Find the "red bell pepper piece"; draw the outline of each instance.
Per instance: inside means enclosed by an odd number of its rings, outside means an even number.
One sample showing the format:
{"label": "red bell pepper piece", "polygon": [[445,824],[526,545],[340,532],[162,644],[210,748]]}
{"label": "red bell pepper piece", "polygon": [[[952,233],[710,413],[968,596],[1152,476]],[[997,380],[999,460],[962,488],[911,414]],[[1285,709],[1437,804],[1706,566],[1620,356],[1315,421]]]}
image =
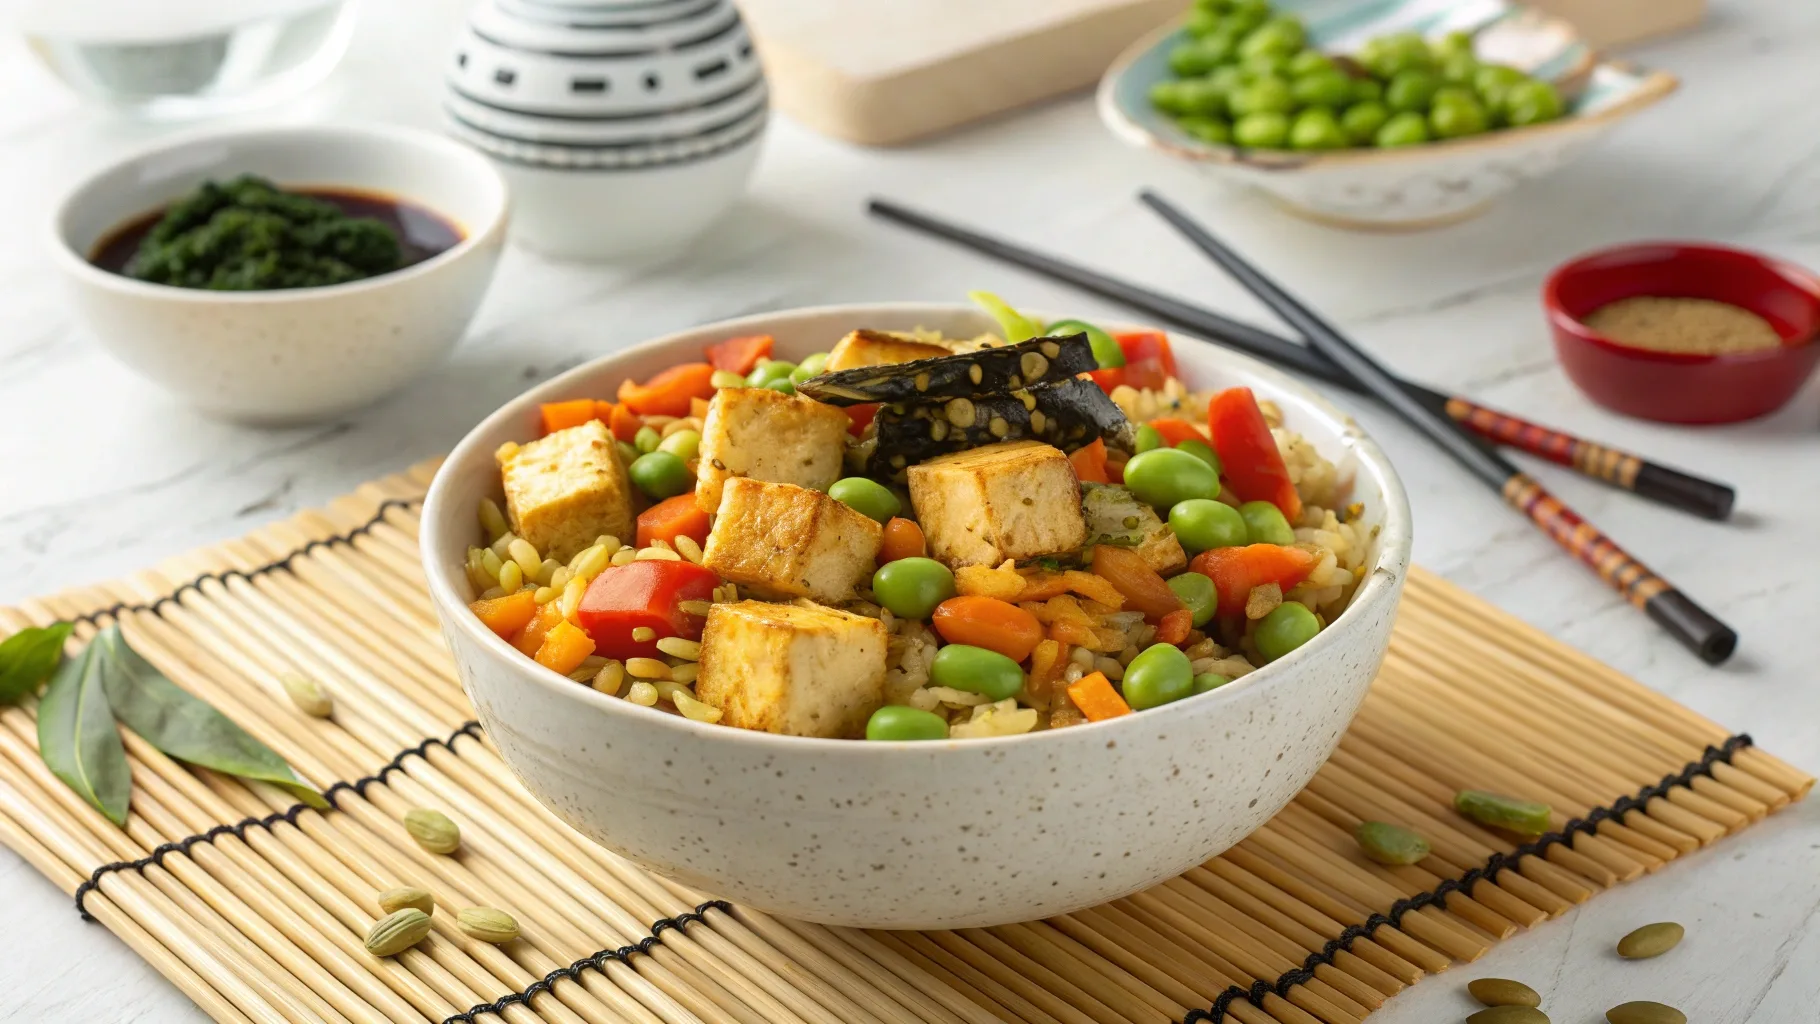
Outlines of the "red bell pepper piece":
{"label": "red bell pepper piece", "polygon": [[1093,443],[1075,451],[1069,457],[1079,481],[1105,484],[1111,482],[1107,469],[1107,453],[1103,439],[1096,438]]}
{"label": "red bell pepper piece", "polygon": [[1178,418],[1159,418],[1149,421],[1148,425],[1157,431],[1168,446],[1173,447],[1186,440],[1198,440],[1206,443],[1206,437],[1191,422]]}
{"label": "red bell pepper piece", "polygon": [[705,352],[708,363],[716,370],[732,372],[744,375],[749,374],[758,364],[759,360],[771,357],[775,341],[770,334],[729,338],[707,348]]}
{"label": "red bell pepper piece", "polygon": [[[699,640],[706,619],[680,610],[681,601],[709,601],[720,580],[714,572],[686,561],[637,561],[603,570],[590,584],[574,619],[595,640],[596,653],[608,658],[653,657],[657,655],[656,639],[675,636]],[[656,635],[649,641],[635,641],[631,634],[639,626],[652,628]]]}
{"label": "red bell pepper piece", "polygon": [[1165,334],[1154,330],[1121,334],[1115,336],[1125,356],[1126,364],[1122,369],[1120,382],[1138,389],[1161,389],[1168,378],[1177,376],[1177,364]]}
{"label": "red bell pepper piece", "polygon": [[1124,368],[1114,368],[1088,371],[1084,374],[1108,394],[1124,382]]}
{"label": "red bell pepper piece", "polygon": [[1208,419],[1213,438],[1213,446],[1220,459],[1223,474],[1234,492],[1244,501],[1263,500],[1276,505],[1292,526],[1301,518],[1302,504],[1277,445],[1250,389],[1241,387],[1219,392],[1210,402]]}
{"label": "red bell pepper piece", "polygon": [[697,507],[693,490],[657,503],[637,516],[637,545],[641,548],[651,546],[656,539],[672,542],[679,536],[688,536],[699,544],[705,542],[710,530],[709,516]]}
{"label": "red bell pepper piece", "polygon": [[855,437],[860,437],[868,426],[872,423],[880,406],[876,403],[847,406],[845,410],[850,419],[849,434]]}
{"label": "red bell pepper piece", "polygon": [[1248,596],[1255,587],[1274,582],[1285,592],[1306,579],[1316,563],[1315,555],[1301,548],[1268,544],[1254,544],[1245,546],[1218,548],[1202,552],[1191,561],[1190,569],[1213,580],[1218,597],[1218,614],[1227,617],[1243,615]]}

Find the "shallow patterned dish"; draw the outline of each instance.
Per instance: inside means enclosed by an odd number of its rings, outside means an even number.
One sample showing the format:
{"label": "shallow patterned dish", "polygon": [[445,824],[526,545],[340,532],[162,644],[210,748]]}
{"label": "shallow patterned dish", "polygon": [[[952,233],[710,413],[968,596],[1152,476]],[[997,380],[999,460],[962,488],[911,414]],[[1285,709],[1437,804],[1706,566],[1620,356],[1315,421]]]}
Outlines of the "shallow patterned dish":
{"label": "shallow patterned dish", "polygon": [[1313,153],[1243,149],[1206,143],[1185,134],[1149,103],[1150,86],[1171,77],[1167,57],[1172,48],[1189,37],[1178,25],[1168,26],[1135,43],[1109,68],[1098,90],[1101,118],[1124,141],[1197,163],[1216,177],[1258,190],[1295,212],[1320,221],[1361,228],[1419,229],[1471,218],[1522,182],[1548,174],[1574,158],[1617,123],[1672,93],[1678,84],[1674,76],[1601,61],[1566,21],[1500,0],[1276,0],[1276,9],[1305,18],[1311,47],[1334,53],[1351,53],[1370,38],[1397,31],[1417,31],[1432,37],[1455,30],[1472,32],[1481,59],[1512,65],[1557,85],[1569,101],[1567,115],[1558,121],[1403,149],[1357,149]]}
{"label": "shallow patterned dish", "polygon": [[420,545],[430,590],[461,678],[492,740],[527,788],[562,819],[622,856],[702,890],[768,911],[824,923],[881,928],[956,928],[1029,920],[1094,905],[1158,883],[1230,847],[1283,807],[1325,761],[1356,711],[1384,655],[1409,557],[1411,520],[1400,482],[1381,450],[1354,422],[1304,386],[1259,362],[1201,343],[1176,344],[1183,378],[1197,387],[1250,386],[1282,407],[1288,427],[1306,437],[1350,480],[1365,523],[1381,526],[1366,577],[1346,611],[1304,647],[1228,685],[1151,712],[1022,736],[886,744],[780,736],[696,722],[600,693],[529,661],[470,614],[463,556],[476,535],[476,502],[497,493],[496,447],[536,435],[539,402],[612,393],[619,383],[698,357],[703,345],[735,335],[770,333],[781,358],[797,359],[860,327],[902,331],[920,326],[967,338],[995,327],[973,307],[902,304],[792,310],[700,327],[596,360],[518,397],[474,429],[444,463],[425,503]]}

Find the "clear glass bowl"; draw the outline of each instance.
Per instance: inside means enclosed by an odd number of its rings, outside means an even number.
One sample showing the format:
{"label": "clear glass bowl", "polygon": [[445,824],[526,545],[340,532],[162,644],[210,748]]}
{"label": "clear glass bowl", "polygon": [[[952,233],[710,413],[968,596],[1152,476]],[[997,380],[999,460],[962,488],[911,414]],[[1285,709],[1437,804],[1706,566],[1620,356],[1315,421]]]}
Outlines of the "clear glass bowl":
{"label": "clear glass bowl", "polygon": [[355,20],[355,0],[41,0],[21,18],[21,27],[32,49],[57,77],[83,96],[114,108],[153,118],[194,118],[258,106],[293,96],[324,79],[344,54]]}

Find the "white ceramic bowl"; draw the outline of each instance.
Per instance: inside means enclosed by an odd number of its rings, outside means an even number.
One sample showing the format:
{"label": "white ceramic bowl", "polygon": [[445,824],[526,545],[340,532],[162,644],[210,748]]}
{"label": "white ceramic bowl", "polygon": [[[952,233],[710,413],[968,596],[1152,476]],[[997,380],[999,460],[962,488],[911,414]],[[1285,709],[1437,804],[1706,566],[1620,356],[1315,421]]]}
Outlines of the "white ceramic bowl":
{"label": "white ceramic bowl", "polygon": [[539,402],[613,393],[621,381],[699,357],[703,345],[737,334],[772,333],[784,358],[824,349],[850,329],[927,327],[969,337],[993,326],[971,307],[876,304],[789,311],[699,327],[597,360],[524,394],[484,421],[448,456],[422,510],[421,549],[431,593],[464,684],[492,740],[529,791],[559,816],[613,852],[706,892],[791,917],[842,925],[890,928],[956,928],[1034,919],[1101,903],[1163,881],[1231,846],[1284,806],[1327,759],[1358,707],[1385,652],[1409,557],[1412,522],[1400,481],[1379,448],[1355,423],[1301,384],[1254,360],[1184,338],[1175,347],[1183,374],[1197,386],[1247,385],[1281,405],[1289,421],[1349,476],[1367,522],[1381,526],[1367,576],[1350,607],[1314,640],[1276,663],[1214,691],[1155,710],[1094,724],[1007,738],[892,744],[785,737],[696,722],[604,695],[538,666],[487,630],[464,606],[471,596],[462,568],[466,547],[477,540],[476,502],[500,491],[493,453],[500,443],[535,437]]}
{"label": "white ceramic bowl", "polygon": [[[328,418],[365,405],[409,382],[452,351],[482,299],[502,248],[509,206],[506,184],[486,158],[448,139],[416,129],[319,126],[237,130],[184,137],[123,159],[79,183],[58,207],[51,223],[53,256],[71,287],[78,311],[102,345],[123,362],[211,416],[254,424],[282,424]],[[401,198],[426,208],[460,227],[464,240],[428,260],[382,276],[333,286],[253,292],[204,291],[143,282],[97,268],[88,259],[113,231],[176,200],[206,180],[223,180],[244,173],[259,174],[287,187],[337,187]]]}
{"label": "white ceramic bowl", "polygon": [[1347,0],[1277,0],[1276,9],[1304,17],[1310,46],[1331,53],[1350,53],[1369,38],[1407,29],[1433,35],[1455,30],[1472,32],[1481,59],[1512,65],[1555,84],[1571,99],[1564,117],[1544,124],[1398,149],[1357,149],[1315,153],[1256,150],[1209,144],[1186,134],[1150,104],[1149,89],[1170,77],[1169,51],[1190,37],[1176,25],[1165,26],[1133,44],[1107,71],[1098,90],[1098,106],[1103,121],[1124,141],[1193,163],[1218,179],[1263,193],[1292,212],[1315,220],[1350,228],[1415,229],[1438,226],[1474,217],[1516,186],[1562,167],[1626,118],[1674,92],[1678,80],[1666,73],[1640,71],[1615,63],[1602,63],[1567,21],[1501,0],[1458,0],[1441,6],[1427,0],[1397,0],[1362,7]]}

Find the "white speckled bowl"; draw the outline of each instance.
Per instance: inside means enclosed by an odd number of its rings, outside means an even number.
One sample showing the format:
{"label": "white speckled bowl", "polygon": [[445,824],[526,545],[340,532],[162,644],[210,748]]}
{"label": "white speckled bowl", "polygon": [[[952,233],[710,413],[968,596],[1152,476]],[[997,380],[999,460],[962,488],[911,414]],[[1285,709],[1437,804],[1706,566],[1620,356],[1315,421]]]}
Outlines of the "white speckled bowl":
{"label": "white speckled bowl", "polygon": [[1228,848],[1284,806],[1326,760],[1355,713],[1386,649],[1410,554],[1411,518],[1400,482],[1377,444],[1318,395],[1273,368],[1207,344],[1177,341],[1182,374],[1197,386],[1248,385],[1282,405],[1288,420],[1351,477],[1366,520],[1381,526],[1368,577],[1348,610],[1314,640],[1277,663],[1213,692],[1113,721],[1009,738],[893,744],[783,737],[699,723],[604,695],[537,666],[486,629],[466,610],[465,547],[476,540],[476,502],[500,491],[492,453],[501,442],[534,437],[540,401],[613,394],[621,380],[698,358],[704,344],[738,334],[773,333],[781,356],[800,358],[858,327],[905,330],[919,325],[969,337],[992,326],[969,306],[875,304],[781,312],[696,328],[597,360],[536,388],[493,414],[462,441],[439,471],[422,513],[421,548],[431,592],[465,686],[492,740],[530,791],[564,820],[614,852],[701,890],[772,912],[824,923],[878,928],[960,928],[1034,919],[1098,904],[1158,883]]}

